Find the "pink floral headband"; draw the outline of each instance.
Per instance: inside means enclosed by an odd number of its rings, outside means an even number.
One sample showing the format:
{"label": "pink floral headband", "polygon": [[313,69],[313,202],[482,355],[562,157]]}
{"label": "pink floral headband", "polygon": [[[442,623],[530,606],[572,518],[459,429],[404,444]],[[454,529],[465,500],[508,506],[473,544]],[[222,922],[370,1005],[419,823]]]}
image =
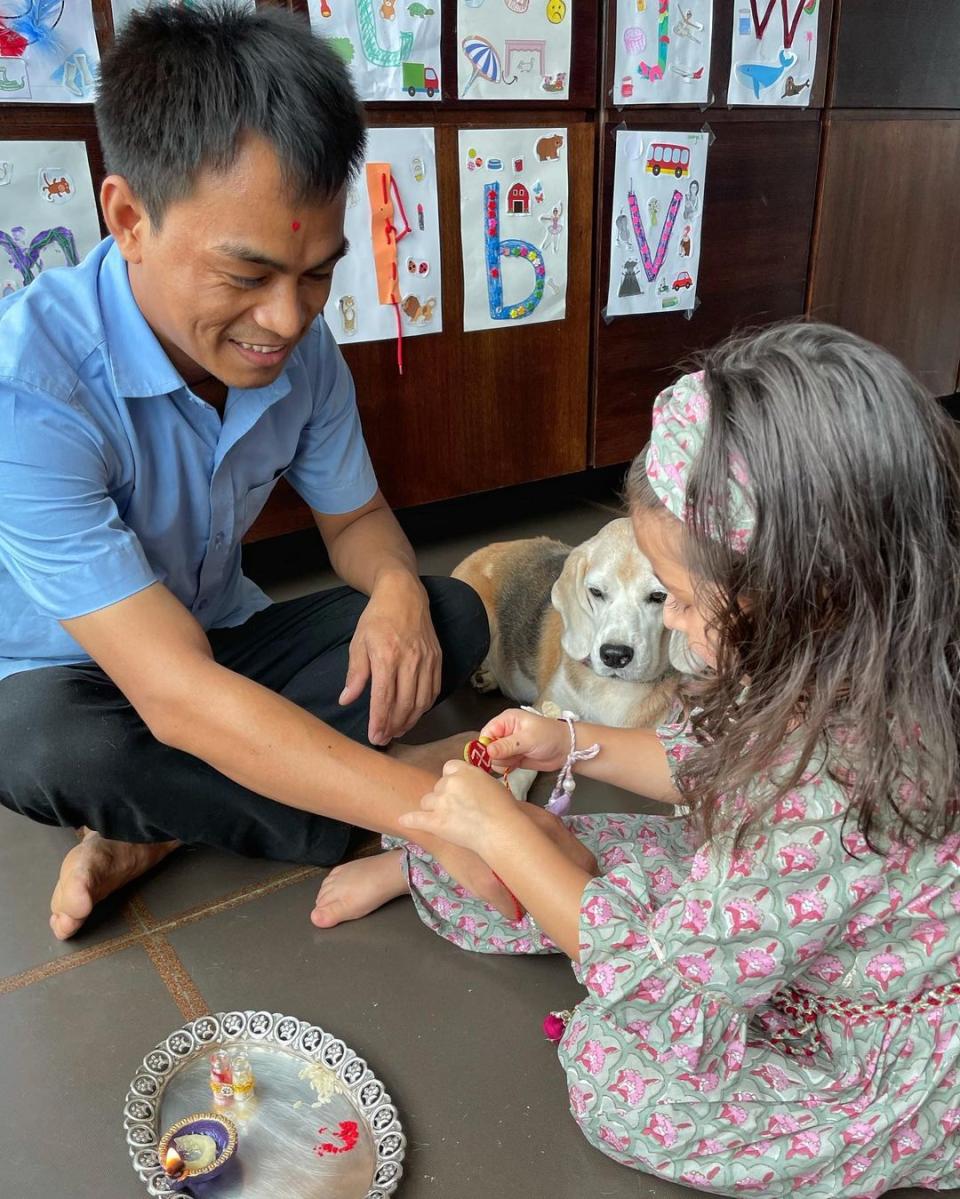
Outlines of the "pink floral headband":
{"label": "pink floral headband", "polygon": [[[652,435],[645,462],[646,474],[657,496],[671,514],[685,522],[690,518],[686,492],[690,470],[704,444],[710,417],[710,403],[705,389],[703,372],[685,375],[660,393],[654,402]],[[755,528],[755,510],[745,466],[739,456],[731,457],[728,483],[727,510],[729,525],[728,543],[735,552],[744,552]]]}

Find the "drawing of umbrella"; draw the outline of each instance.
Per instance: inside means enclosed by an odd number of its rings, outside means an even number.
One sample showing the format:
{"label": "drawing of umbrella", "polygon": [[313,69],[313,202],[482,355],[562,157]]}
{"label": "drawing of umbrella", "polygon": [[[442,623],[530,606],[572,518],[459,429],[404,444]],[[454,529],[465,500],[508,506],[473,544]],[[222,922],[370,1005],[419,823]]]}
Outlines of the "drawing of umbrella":
{"label": "drawing of umbrella", "polygon": [[463,91],[463,97],[478,77],[482,77],[493,83],[511,84],[516,82],[516,75],[509,79],[503,76],[499,53],[490,41],[477,35],[463,39],[462,49],[473,69],[473,73]]}

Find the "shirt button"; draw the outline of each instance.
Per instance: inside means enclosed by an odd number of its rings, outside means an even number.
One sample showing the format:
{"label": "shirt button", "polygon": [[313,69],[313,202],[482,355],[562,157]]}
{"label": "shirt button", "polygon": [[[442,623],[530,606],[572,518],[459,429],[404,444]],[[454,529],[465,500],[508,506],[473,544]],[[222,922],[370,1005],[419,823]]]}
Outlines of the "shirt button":
{"label": "shirt button", "polygon": [[218,532],[215,537],[214,542],[214,548],[219,551],[223,548],[225,540],[225,536],[223,532]]}
{"label": "shirt button", "polygon": [[197,608],[200,611],[204,610],[208,605],[208,598],[203,598],[198,601]]}

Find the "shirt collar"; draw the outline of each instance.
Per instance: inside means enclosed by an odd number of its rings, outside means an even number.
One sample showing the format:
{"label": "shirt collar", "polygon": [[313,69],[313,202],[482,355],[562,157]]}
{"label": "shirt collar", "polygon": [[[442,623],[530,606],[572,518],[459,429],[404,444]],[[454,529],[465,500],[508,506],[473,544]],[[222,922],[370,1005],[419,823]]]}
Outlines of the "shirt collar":
{"label": "shirt collar", "polygon": [[99,304],[115,386],[118,394],[127,397],[142,397],[168,394],[185,387],[184,381],[166,354],[141,312],[133,295],[128,276],[127,264],[113,242],[103,260],[99,276]]}
{"label": "shirt collar", "polygon": [[[112,239],[106,239],[111,243],[102,263],[99,276],[99,303],[116,393],[128,398],[166,395],[189,388],[169,358],[142,314],[131,289],[126,263]],[[249,396],[263,409],[284,396],[292,389],[285,368],[275,381],[262,388],[237,391],[237,395]]]}

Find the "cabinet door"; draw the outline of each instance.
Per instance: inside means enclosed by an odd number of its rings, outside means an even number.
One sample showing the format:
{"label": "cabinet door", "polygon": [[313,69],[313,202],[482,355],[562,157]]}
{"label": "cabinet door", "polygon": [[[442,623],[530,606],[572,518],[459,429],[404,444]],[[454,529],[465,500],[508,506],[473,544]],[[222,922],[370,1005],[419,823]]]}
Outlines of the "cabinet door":
{"label": "cabinet door", "polygon": [[813,258],[810,310],[813,317],[841,325],[895,352],[934,394],[950,394],[956,389],[960,345],[960,116],[914,120],[909,113],[889,114],[890,120],[868,114],[833,112],[826,131],[819,227]]}
{"label": "cabinet door", "polygon": [[[689,318],[670,313],[596,320],[594,462],[598,466],[626,461],[642,448],[649,434],[652,398],[677,375],[691,352],[711,346],[736,329],[765,324],[803,314],[816,189],[820,128],[817,110],[784,116],[776,114],[710,113],[710,125],[717,137],[709,149],[704,196],[702,242],[698,290],[700,305]],[[606,297],[609,277],[609,241],[613,180],[612,128],[606,134],[602,213],[599,240],[601,257],[599,296]],[[697,129],[704,119],[678,110],[665,115],[661,109],[657,115],[629,121],[629,127]]]}

